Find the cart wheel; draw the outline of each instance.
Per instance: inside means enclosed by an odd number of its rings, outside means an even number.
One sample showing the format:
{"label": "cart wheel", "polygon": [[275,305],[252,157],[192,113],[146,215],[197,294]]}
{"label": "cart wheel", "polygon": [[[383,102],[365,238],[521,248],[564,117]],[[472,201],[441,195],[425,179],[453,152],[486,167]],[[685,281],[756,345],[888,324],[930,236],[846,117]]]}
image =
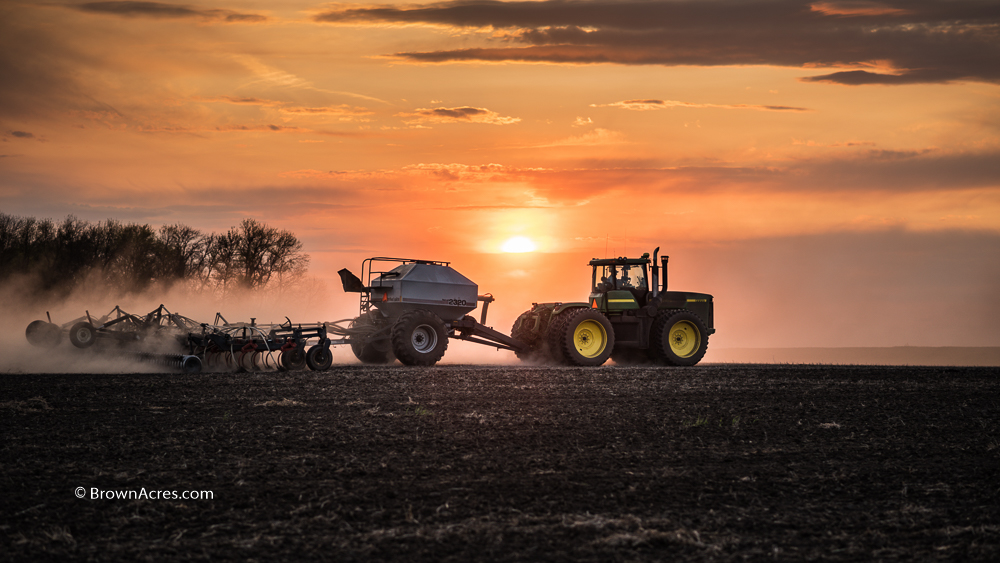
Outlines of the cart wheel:
{"label": "cart wheel", "polygon": [[75,346],[82,349],[92,346],[96,340],[96,330],[94,326],[88,322],[83,321],[73,325],[69,332],[70,341]]}
{"label": "cart wheel", "polygon": [[301,348],[296,347],[290,350],[283,352],[280,360],[285,369],[291,371],[300,370],[306,367],[307,361],[306,355]]}
{"label": "cart wheel", "polygon": [[[357,337],[352,338],[350,344],[352,351],[361,362],[367,364],[388,364],[395,361],[389,337],[383,336],[376,339]],[[354,319],[351,324],[351,328],[362,328],[375,332],[376,323],[371,312]]]}
{"label": "cart wheel", "polygon": [[311,370],[318,371],[323,371],[327,370],[331,367],[333,359],[332,351],[327,346],[315,345],[306,353],[306,363]]}
{"label": "cart wheel", "polygon": [[26,330],[26,337],[30,344],[37,347],[46,348],[53,348],[58,345],[61,338],[61,330],[57,325],[45,321],[37,320],[30,323]]}
{"label": "cart wheel", "polygon": [[429,311],[419,309],[402,314],[393,327],[391,334],[391,339],[393,351],[398,359],[406,365],[431,366],[441,359],[445,352],[448,342],[448,338],[443,321],[435,314]]}

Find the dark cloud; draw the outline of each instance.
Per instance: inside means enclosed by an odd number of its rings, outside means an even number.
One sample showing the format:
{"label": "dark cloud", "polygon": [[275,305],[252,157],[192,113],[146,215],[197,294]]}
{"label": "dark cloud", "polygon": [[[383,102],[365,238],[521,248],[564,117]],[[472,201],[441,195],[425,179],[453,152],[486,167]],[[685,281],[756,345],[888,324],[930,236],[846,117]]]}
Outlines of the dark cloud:
{"label": "dark cloud", "polygon": [[108,1],[104,2],[91,2],[68,6],[75,9],[86,12],[108,14],[130,17],[167,18],[192,18],[230,23],[259,23],[269,20],[266,16],[254,14],[245,14],[223,9],[205,9],[185,5],[156,2],[126,1]]}
{"label": "dark cloud", "polygon": [[396,115],[406,118],[408,123],[436,122],[440,123],[453,122],[466,122],[496,124],[500,125],[511,124],[519,122],[520,118],[501,116],[496,112],[483,108],[478,108],[465,106],[452,108],[418,108],[412,113],[402,113]]}
{"label": "dark cloud", "polygon": [[34,138],[33,134],[29,132],[19,131],[12,131],[9,133],[15,137],[22,138]]}
{"label": "dark cloud", "polygon": [[489,113],[486,109],[467,107],[461,107],[459,108],[438,108],[426,110],[418,110],[418,114],[453,118],[457,119],[470,119],[477,115],[485,115]]}
{"label": "dark cloud", "polygon": [[1000,3],[981,0],[888,0],[881,2],[804,2],[800,0],[633,0],[621,2],[614,0],[573,1],[559,0],[509,2],[461,0],[452,2],[400,7],[377,6],[332,10],[313,17],[318,22],[348,24],[421,23],[503,31],[490,47],[394,53],[396,57],[418,62],[474,61],[512,61],[565,63],[597,63],[677,65],[772,65],[798,67],[853,67],[861,69],[810,76],[804,80],[852,85],[934,83],[962,80],[1000,82]]}

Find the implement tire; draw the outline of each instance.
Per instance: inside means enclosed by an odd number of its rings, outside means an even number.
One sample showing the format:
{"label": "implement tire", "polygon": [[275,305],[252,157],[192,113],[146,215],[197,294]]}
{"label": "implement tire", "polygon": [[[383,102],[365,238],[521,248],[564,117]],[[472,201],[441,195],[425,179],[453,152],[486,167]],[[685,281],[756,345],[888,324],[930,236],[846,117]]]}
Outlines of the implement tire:
{"label": "implement tire", "polygon": [[331,367],[333,360],[332,350],[328,347],[319,345],[315,345],[309,349],[306,355],[306,362],[309,368],[314,371],[326,371]]}
{"label": "implement tire", "polygon": [[26,337],[30,344],[37,347],[46,348],[53,348],[57,346],[61,339],[61,330],[59,326],[42,320],[37,320],[30,323],[26,329]]}
{"label": "implement tire", "polygon": [[655,320],[650,335],[650,349],[651,355],[667,365],[682,366],[692,366],[698,363],[705,355],[708,345],[708,333],[704,323],[696,314],[685,310],[671,310],[662,312]]}
{"label": "implement tire", "polygon": [[393,353],[403,364],[413,366],[432,366],[443,357],[448,345],[448,335],[443,321],[435,314],[426,310],[419,309],[403,313],[393,326],[391,333],[391,339]]}
{"label": "implement tire", "polygon": [[307,358],[305,353],[301,347],[296,347],[289,350],[282,352],[279,359],[281,366],[288,371],[294,371],[301,370],[306,367]]}
{"label": "implement tire", "polygon": [[96,328],[89,322],[83,321],[77,323],[70,329],[69,334],[70,341],[75,347],[83,349],[92,346],[96,341],[97,337]]}
{"label": "implement tire", "polygon": [[579,366],[600,366],[608,360],[614,347],[614,331],[612,325],[605,315],[597,310],[586,308],[568,310],[560,314],[560,320],[555,328],[559,331],[556,335],[561,352],[563,363]]}

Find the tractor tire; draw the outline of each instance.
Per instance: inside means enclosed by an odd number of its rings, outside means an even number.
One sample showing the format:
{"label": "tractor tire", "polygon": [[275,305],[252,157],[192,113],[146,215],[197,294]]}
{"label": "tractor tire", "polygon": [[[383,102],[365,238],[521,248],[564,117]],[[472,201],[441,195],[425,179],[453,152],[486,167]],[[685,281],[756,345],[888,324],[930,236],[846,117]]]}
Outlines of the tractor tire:
{"label": "tractor tire", "polygon": [[[350,344],[352,351],[359,360],[365,364],[371,364],[382,365],[392,363],[395,359],[389,338],[385,337],[375,340],[353,338]],[[360,327],[375,326],[375,322],[371,319],[370,312],[354,319],[351,324],[351,327]]]}
{"label": "tractor tire", "polygon": [[283,368],[288,371],[294,371],[301,370],[306,367],[307,361],[307,356],[301,347],[296,347],[281,353],[280,359],[280,363]]}
{"label": "tractor tire", "polygon": [[34,346],[44,348],[53,348],[57,346],[61,339],[61,330],[58,325],[44,321],[37,320],[30,323],[26,329],[26,337],[29,343]]}
{"label": "tractor tire", "polygon": [[708,345],[708,333],[704,323],[697,315],[689,311],[681,310],[670,310],[662,313],[656,318],[652,327],[650,337],[650,355],[666,365],[681,366],[692,366],[698,363],[705,355]]}
{"label": "tractor tire", "polygon": [[90,322],[82,321],[77,323],[70,329],[69,334],[70,341],[75,347],[83,349],[91,346],[96,342],[97,336],[96,329]]}
{"label": "tractor tire", "polygon": [[310,348],[306,355],[306,362],[309,368],[314,371],[326,371],[331,367],[333,360],[332,350],[328,347],[317,345]]}
{"label": "tractor tire", "polygon": [[579,366],[600,366],[608,360],[614,348],[614,331],[612,325],[605,315],[596,310],[587,308],[564,311],[560,316],[561,318],[556,328],[560,333],[555,333],[561,352],[563,363]]}
{"label": "tractor tire", "polygon": [[540,331],[534,331],[532,327],[524,326],[522,323],[528,319],[531,312],[531,309],[521,314],[514,323],[511,330],[511,337],[524,343],[531,348],[527,351],[521,352],[515,351],[516,357],[522,361],[536,363],[544,362],[548,357],[547,349],[543,335]]}
{"label": "tractor tire", "polygon": [[448,342],[448,337],[444,322],[435,314],[426,310],[419,309],[404,313],[398,318],[391,331],[391,339],[393,353],[403,364],[413,366],[432,366],[442,358],[447,348]]}
{"label": "tractor tire", "polygon": [[567,326],[573,311],[569,310],[558,314],[553,314],[550,319],[544,335],[544,344],[546,351],[546,359],[557,364],[565,365],[569,363],[565,356],[563,343],[564,343]]}
{"label": "tractor tire", "polygon": [[647,365],[653,363],[648,350],[636,348],[629,348],[617,347],[612,351],[611,358],[617,365]]}

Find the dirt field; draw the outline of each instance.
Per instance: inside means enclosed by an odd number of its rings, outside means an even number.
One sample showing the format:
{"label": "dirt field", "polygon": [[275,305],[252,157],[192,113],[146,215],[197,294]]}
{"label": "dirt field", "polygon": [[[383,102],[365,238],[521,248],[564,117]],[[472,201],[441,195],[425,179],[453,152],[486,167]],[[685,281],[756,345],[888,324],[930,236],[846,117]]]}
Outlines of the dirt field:
{"label": "dirt field", "polygon": [[[335,561],[395,561],[870,560],[1000,560],[1000,368],[917,368],[769,365],[706,365],[688,369],[443,366],[432,369],[337,367],[328,372],[206,375],[114,374],[31,375],[0,373],[0,559],[207,560],[301,559]],[[161,492],[211,491],[213,498],[196,500],[151,498]],[[108,499],[119,490],[144,498]]]}

